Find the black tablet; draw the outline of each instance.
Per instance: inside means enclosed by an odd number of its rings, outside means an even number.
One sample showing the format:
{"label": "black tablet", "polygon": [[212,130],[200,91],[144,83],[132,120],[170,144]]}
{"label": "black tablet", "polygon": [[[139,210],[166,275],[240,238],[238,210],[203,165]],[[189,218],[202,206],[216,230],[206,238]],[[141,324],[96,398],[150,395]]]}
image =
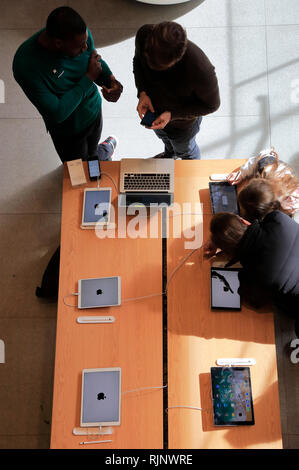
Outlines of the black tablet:
{"label": "black tablet", "polygon": [[235,184],[232,186],[229,182],[209,182],[209,186],[210,196],[213,215],[220,212],[231,212],[239,215],[239,209],[237,199],[237,192]]}
{"label": "black tablet", "polygon": [[252,394],[250,371],[249,367],[211,367],[211,378],[213,409],[213,422],[215,426],[255,425],[254,418]]}
{"label": "black tablet", "polygon": [[239,273],[241,268],[225,268],[211,267],[211,309],[241,310],[241,298],[239,292],[240,283],[239,278]]}

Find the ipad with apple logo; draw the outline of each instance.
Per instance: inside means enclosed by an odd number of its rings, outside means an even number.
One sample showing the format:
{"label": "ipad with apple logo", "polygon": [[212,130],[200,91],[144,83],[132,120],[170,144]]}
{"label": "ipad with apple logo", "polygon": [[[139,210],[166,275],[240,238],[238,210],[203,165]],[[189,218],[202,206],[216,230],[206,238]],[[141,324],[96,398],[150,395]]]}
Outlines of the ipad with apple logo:
{"label": "ipad with apple logo", "polygon": [[81,408],[80,427],[94,426],[107,426],[120,425],[121,403],[121,368],[115,367],[113,368],[108,368],[86,369],[82,370],[82,385]]}

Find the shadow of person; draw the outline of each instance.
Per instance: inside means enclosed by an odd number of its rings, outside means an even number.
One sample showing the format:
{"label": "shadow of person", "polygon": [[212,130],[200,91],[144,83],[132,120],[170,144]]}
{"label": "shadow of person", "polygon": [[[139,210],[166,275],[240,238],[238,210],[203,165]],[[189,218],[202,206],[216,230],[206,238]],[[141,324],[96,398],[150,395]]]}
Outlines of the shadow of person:
{"label": "shadow of person", "polygon": [[[211,389],[211,377],[210,373],[204,373],[199,375],[199,382],[202,412],[202,431],[207,434],[206,443],[203,448],[207,448],[213,446],[213,439],[217,446],[217,436],[214,436],[215,433],[224,433],[223,439],[227,442],[226,448],[242,449],[249,448],[257,448],[264,447],[266,443],[268,448],[272,448],[279,447],[279,442],[281,438],[280,415],[276,405],[279,403],[277,381],[266,387],[259,396],[255,396],[254,386],[252,387],[253,401],[253,407],[255,424],[246,426],[229,427],[219,426],[215,427],[213,424],[213,419]],[[266,410],[271,410],[272,415],[265,415]]]}

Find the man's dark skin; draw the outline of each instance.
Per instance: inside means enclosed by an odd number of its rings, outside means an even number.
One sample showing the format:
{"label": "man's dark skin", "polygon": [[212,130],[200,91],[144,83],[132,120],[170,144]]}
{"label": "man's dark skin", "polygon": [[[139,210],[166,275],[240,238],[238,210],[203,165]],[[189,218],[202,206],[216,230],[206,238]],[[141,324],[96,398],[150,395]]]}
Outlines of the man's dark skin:
{"label": "man's dark skin", "polygon": [[[50,52],[62,54],[60,55],[75,58],[87,49],[88,32],[81,35],[76,35],[72,38],[64,39],[53,38],[47,35],[46,31],[42,31],[38,39],[39,44]],[[101,57],[94,49],[89,61],[86,76],[92,81],[96,83],[100,76],[102,70],[100,62]],[[110,89],[103,85],[101,89],[103,95],[106,100],[114,102],[118,99],[122,90],[122,85],[117,81],[113,75],[110,76],[111,84]]]}

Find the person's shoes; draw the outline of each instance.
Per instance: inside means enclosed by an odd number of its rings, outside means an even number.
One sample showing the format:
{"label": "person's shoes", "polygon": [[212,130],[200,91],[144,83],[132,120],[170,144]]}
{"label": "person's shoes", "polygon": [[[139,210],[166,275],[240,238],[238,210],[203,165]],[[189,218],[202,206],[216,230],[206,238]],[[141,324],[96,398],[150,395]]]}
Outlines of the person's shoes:
{"label": "person's shoes", "polygon": [[118,144],[118,139],[116,136],[112,135],[110,135],[99,145],[103,145],[108,147],[106,149],[107,151],[105,156],[105,160],[112,160],[112,157],[116,148]]}

